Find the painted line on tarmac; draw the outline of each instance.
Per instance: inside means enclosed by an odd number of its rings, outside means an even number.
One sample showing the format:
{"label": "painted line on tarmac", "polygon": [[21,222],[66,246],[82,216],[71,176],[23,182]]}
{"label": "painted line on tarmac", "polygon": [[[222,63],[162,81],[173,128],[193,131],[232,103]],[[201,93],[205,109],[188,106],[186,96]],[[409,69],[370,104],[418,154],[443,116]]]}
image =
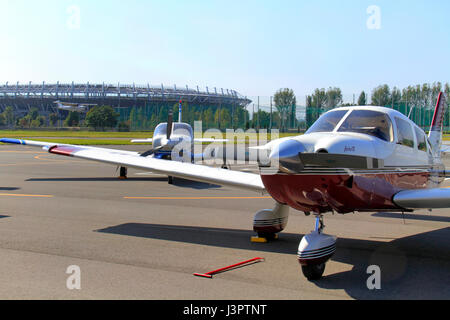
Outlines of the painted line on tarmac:
{"label": "painted line on tarmac", "polygon": [[[33,158],[37,160],[41,160],[45,162],[40,162],[40,164],[66,163],[79,163],[83,161],[79,160],[74,160],[60,159],[62,160],[54,159],[50,159],[46,157],[51,156],[53,156],[47,152],[31,151],[8,150],[7,150],[2,150],[0,153],[12,153],[33,154],[39,154],[33,157]],[[31,165],[36,165],[36,162],[30,162],[24,161],[26,162],[18,162],[12,163],[0,164],[0,167],[18,166]]]}
{"label": "painted line on tarmac", "polygon": [[55,196],[51,195],[42,195],[24,194],[16,194],[0,193],[0,196],[20,197],[28,197],[45,198],[52,198]]}
{"label": "painted line on tarmac", "polygon": [[214,197],[215,196],[207,197],[131,197],[127,196],[122,198],[125,198],[123,199],[140,200],[224,200],[233,199],[237,200],[252,199],[273,199],[269,196],[253,197]]}
{"label": "painted line on tarmac", "polygon": [[31,151],[26,151],[10,150],[3,150],[1,151],[0,152],[1,153],[31,153],[35,154],[38,153],[43,154],[47,154],[47,152],[43,152]]}

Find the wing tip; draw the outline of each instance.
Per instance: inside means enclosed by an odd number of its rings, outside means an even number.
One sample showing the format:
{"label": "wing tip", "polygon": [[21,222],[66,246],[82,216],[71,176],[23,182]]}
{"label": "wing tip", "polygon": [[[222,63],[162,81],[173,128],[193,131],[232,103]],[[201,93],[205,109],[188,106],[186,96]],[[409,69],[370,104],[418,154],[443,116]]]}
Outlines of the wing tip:
{"label": "wing tip", "polygon": [[8,138],[1,138],[0,141],[2,143],[15,144],[26,145],[26,144],[25,140],[16,139]]}

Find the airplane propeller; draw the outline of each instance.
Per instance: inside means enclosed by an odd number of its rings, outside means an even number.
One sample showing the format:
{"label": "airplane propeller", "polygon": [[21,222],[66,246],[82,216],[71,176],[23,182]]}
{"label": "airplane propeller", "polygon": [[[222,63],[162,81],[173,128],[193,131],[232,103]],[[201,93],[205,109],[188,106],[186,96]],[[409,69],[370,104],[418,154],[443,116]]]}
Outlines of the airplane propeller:
{"label": "airplane propeller", "polygon": [[169,109],[167,125],[167,132],[166,136],[168,140],[169,140],[172,133],[173,121],[173,110],[171,109]]}
{"label": "airplane propeller", "polygon": [[[172,134],[173,124],[173,113],[172,109],[169,109],[167,122],[166,133],[167,142],[169,142]],[[165,144],[164,144],[154,148],[153,148],[141,154],[140,156],[145,157],[152,155],[156,152],[164,148],[165,146]]]}
{"label": "airplane propeller", "polygon": [[140,156],[145,157],[152,155],[157,151],[158,151],[164,147],[165,146],[161,146],[154,148],[147,151],[141,154],[140,155]]}

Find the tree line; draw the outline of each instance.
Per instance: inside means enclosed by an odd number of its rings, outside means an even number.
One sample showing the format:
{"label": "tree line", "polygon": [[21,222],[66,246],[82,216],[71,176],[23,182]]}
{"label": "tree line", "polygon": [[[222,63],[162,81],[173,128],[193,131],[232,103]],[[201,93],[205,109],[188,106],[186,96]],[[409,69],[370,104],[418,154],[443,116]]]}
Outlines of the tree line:
{"label": "tree line", "polygon": [[[395,109],[404,113],[409,112],[413,108],[423,114],[425,109],[429,109],[433,107],[436,102],[439,92],[443,91],[450,97],[450,86],[448,82],[444,85],[440,82],[435,82],[431,84],[427,83],[416,85],[411,85],[401,90],[397,87],[390,88],[387,84],[381,85],[372,90],[369,104],[368,97],[368,93],[362,91],[359,96],[356,105],[366,105],[383,106]],[[341,90],[338,88],[330,88],[328,89],[315,89],[314,93],[306,97],[306,126],[309,127],[315,122],[322,113],[334,108],[342,106],[349,106],[354,104],[348,103],[344,104]]]}
{"label": "tree line", "polygon": [[[63,121],[58,113],[53,113],[49,114],[48,118],[39,114],[39,110],[36,108],[31,108],[29,112],[23,117],[15,117],[14,110],[10,105],[0,114],[0,126],[5,126],[11,128],[30,128],[51,127],[55,127],[59,126],[58,122],[63,122],[63,126],[68,127],[78,127],[82,120],[79,112],[73,111],[69,111]],[[117,119],[118,115],[111,106],[93,106],[87,113],[83,121],[85,126],[100,130],[103,130],[107,128],[115,128],[118,123]],[[119,130],[121,127],[119,124]]]}
{"label": "tree line", "polygon": [[279,129],[282,133],[290,129],[297,129],[299,123],[296,116],[297,104],[297,99],[292,89],[288,88],[282,88],[276,91],[271,102],[271,110],[268,112],[260,109],[258,110],[254,110],[252,118],[247,124],[246,129],[250,128],[261,129]]}
{"label": "tree line", "polygon": [[[276,128],[283,132],[289,129],[309,128],[318,118],[321,114],[336,107],[354,105],[350,103],[344,103],[341,89],[337,87],[329,87],[328,89],[322,88],[315,89],[312,94],[306,96],[306,111],[305,120],[300,120],[296,118],[297,99],[293,90],[288,88],[283,88],[276,91],[273,97],[273,110],[271,100],[271,111],[254,110],[251,118],[247,108],[228,106],[207,106],[191,105],[186,102],[182,102],[183,114],[182,112],[183,121],[193,125],[195,121],[202,121],[203,129],[216,128],[223,130],[231,128],[244,128],[267,129]],[[38,109],[33,107],[24,117],[16,118],[12,107],[6,107],[5,111],[0,114],[0,126],[12,128],[16,127],[21,128],[56,127],[56,126],[75,127],[82,125],[97,130],[116,129],[120,131],[139,130],[153,130],[159,123],[167,121],[169,107],[173,110],[174,121],[178,121],[178,103],[171,105],[147,108],[137,107],[131,108],[129,114],[119,122],[119,114],[110,106],[95,106],[89,110],[83,120],[79,112],[72,111],[68,112],[64,119],[60,119],[61,115],[57,113],[51,113],[47,118],[39,114]],[[356,105],[370,105],[385,106],[407,113],[414,107],[424,119],[422,110],[428,109],[434,106],[439,92],[444,91],[450,97],[450,84],[436,82],[431,84],[411,85],[402,89],[395,87],[391,88],[386,84],[374,88],[370,94],[363,91],[359,95]]]}
{"label": "tree line", "polygon": [[[249,114],[247,110],[241,107],[235,106],[203,106],[182,102],[182,121],[193,126],[195,121],[202,121],[202,125],[204,129],[211,128],[218,128],[223,130],[229,128],[242,128],[249,119]],[[179,115],[178,113],[179,107],[179,103],[168,106],[136,107],[131,108],[128,118],[124,123],[132,130],[152,130],[160,123],[167,122],[169,109],[172,108],[173,120],[177,123]]]}

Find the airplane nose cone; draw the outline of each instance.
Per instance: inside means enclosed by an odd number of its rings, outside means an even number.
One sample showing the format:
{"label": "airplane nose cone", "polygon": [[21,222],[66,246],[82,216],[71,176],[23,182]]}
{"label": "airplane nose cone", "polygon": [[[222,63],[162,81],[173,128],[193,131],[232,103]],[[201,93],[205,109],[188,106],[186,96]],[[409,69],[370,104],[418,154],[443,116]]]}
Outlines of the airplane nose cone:
{"label": "airplane nose cone", "polygon": [[303,165],[299,157],[299,153],[302,153],[306,151],[305,145],[296,140],[291,139],[283,141],[279,144],[273,148],[269,156],[271,162],[278,161],[279,167],[282,171],[286,171],[291,173],[300,171],[303,169]]}
{"label": "airplane nose cone", "polygon": [[296,140],[291,139],[289,140],[285,140],[280,143],[273,148],[271,152],[269,157],[274,160],[279,159],[287,159],[297,157],[299,153],[304,152],[305,152],[306,149],[302,143]]}

